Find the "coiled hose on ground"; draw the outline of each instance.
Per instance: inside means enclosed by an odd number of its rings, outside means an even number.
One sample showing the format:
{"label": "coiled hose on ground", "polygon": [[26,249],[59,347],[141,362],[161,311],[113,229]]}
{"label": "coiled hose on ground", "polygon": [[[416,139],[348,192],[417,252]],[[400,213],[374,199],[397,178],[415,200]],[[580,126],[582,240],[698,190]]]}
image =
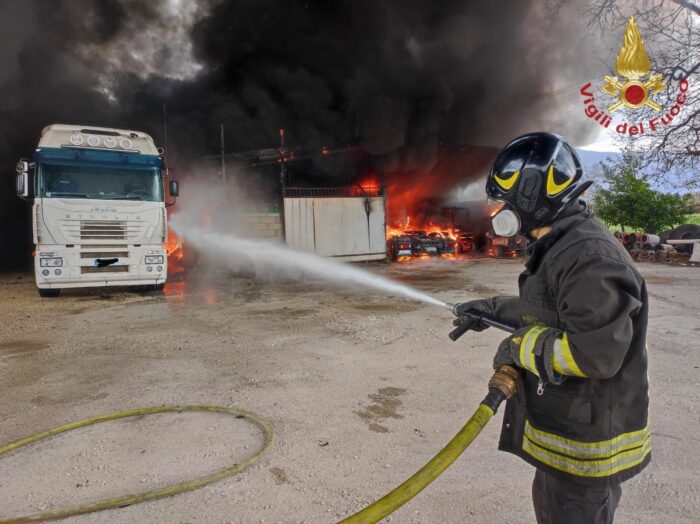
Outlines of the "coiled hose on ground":
{"label": "coiled hose on ground", "polygon": [[257,462],[272,446],[275,434],[273,426],[263,419],[252,413],[238,409],[211,405],[187,405],[183,406],[160,406],[134,409],[83,419],[53,428],[43,432],[34,434],[7,444],[0,447],[0,455],[29,444],[72,430],[104,422],[137,416],[174,412],[211,412],[228,414],[248,420],[260,428],[265,438],[264,443],[259,451],[243,462],[195,479],[141,493],[123,496],[61,509],[1,520],[0,524],[15,524],[54,520],[104,510],[122,507],[166,497],[200,488],[240,472]]}

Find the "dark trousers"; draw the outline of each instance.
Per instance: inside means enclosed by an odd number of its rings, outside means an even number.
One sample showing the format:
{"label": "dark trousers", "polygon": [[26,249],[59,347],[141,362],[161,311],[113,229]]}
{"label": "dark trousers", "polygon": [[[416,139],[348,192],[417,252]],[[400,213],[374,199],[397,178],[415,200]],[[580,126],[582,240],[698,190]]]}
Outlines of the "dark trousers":
{"label": "dark trousers", "polygon": [[620,484],[615,484],[610,487],[598,488],[583,486],[574,482],[562,481],[538,469],[533,480],[532,494],[537,524],[611,524],[621,496],[621,489]]}

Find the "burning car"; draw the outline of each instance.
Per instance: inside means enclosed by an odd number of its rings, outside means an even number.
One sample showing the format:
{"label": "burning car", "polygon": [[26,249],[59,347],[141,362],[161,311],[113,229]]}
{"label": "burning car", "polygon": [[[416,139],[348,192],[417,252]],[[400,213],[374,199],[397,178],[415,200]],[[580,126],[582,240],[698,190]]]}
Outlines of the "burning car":
{"label": "burning car", "polygon": [[457,254],[457,244],[455,239],[449,231],[438,232],[435,231],[427,234],[429,237],[437,239],[442,239],[443,243],[442,248],[439,253],[440,255],[449,254]]}
{"label": "burning car", "polygon": [[448,232],[432,232],[428,234],[423,230],[405,230],[392,235],[387,242],[387,249],[389,260],[396,261],[403,258],[426,256],[439,256],[445,254],[455,254],[455,241],[450,236]]}

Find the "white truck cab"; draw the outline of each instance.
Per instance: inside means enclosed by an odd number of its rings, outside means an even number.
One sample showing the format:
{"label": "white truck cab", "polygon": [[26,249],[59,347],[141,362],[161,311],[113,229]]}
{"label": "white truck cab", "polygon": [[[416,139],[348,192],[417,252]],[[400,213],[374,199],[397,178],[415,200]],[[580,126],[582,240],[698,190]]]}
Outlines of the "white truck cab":
{"label": "white truck cab", "polygon": [[[108,128],[53,124],[43,129],[39,143],[31,161],[21,159],[17,166],[17,195],[28,200],[33,199],[32,213],[33,239],[36,246],[34,260],[37,287],[41,296],[57,296],[62,288],[116,286],[150,286],[161,289],[167,278],[167,255],[163,244],[167,241],[167,217],[163,183],[167,175],[163,150],[157,149],[151,137],[143,132]],[[169,190],[171,197],[178,197],[178,182],[170,181]]]}

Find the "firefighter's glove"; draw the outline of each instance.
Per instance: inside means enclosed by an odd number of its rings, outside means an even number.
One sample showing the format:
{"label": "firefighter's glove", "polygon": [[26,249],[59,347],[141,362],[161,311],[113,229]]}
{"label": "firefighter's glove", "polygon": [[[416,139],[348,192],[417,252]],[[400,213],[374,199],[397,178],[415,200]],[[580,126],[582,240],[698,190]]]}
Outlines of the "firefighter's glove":
{"label": "firefighter's glove", "polygon": [[505,364],[518,366],[518,367],[531,370],[535,368],[534,363],[534,354],[522,350],[529,348],[527,342],[523,347],[523,342],[526,336],[533,326],[527,326],[517,330],[501,342],[494,358],[493,365],[495,370]]}
{"label": "firefighter's glove", "polygon": [[502,365],[519,365],[517,361],[514,357],[519,351],[519,349],[512,341],[512,337],[508,337],[501,342],[493,359],[493,366],[494,370],[498,370]]}
{"label": "firefighter's glove", "polygon": [[478,331],[482,331],[489,327],[480,321],[472,315],[492,317],[494,308],[490,299],[481,299],[455,304],[453,312],[457,317],[453,322],[454,327],[465,327],[469,330]]}
{"label": "firefighter's glove", "polygon": [[493,365],[495,370],[506,364],[513,365],[527,370],[536,375],[546,384],[551,383],[559,385],[567,378],[559,374],[554,370],[552,360],[552,348],[555,340],[560,337],[562,331],[542,326],[527,326],[517,330],[501,342],[494,358]]}

